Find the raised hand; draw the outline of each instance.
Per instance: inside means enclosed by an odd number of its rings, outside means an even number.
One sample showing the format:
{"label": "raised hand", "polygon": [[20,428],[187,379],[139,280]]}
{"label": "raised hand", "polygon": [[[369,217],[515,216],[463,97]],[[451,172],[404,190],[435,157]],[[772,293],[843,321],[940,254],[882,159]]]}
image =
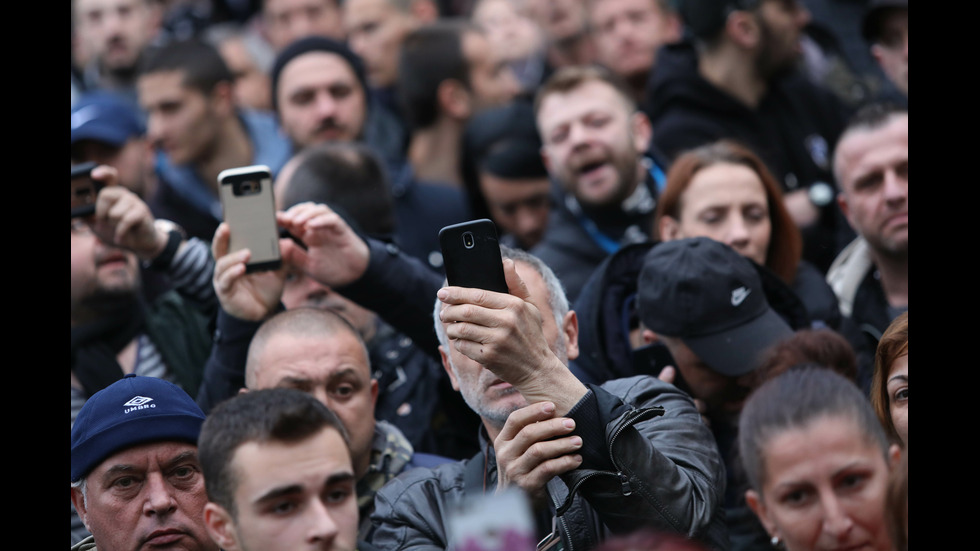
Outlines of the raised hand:
{"label": "raised hand", "polygon": [[294,243],[288,242],[284,243],[282,248],[285,261],[328,287],[341,287],[349,284],[361,277],[367,269],[370,251],[367,245],[347,224],[341,217],[325,205],[307,202],[295,205],[286,211],[276,215],[279,225],[301,240],[308,247],[305,251]]}
{"label": "raised hand", "polygon": [[226,223],[221,223],[217,229],[212,242],[212,253],[215,259],[215,266],[213,284],[221,306],[228,313],[240,319],[259,322],[274,313],[282,297],[286,272],[283,267],[278,270],[246,273],[246,265],[252,253],[246,248],[229,254],[230,229]]}
{"label": "raised hand", "polygon": [[167,242],[167,233],[155,227],[155,219],[146,203],[134,193],[121,185],[117,185],[117,173],[114,168],[103,165],[92,170],[92,179],[103,182],[105,186],[98,194],[92,228],[98,237],[106,244],[130,250],[143,260],[152,260],[162,251]]}

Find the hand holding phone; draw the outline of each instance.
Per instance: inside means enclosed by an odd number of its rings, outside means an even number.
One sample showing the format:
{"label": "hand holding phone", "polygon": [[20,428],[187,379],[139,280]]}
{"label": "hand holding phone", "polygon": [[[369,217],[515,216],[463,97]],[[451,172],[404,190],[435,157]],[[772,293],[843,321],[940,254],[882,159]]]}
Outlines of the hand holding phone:
{"label": "hand holding phone", "polygon": [[279,247],[279,233],[276,222],[271,172],[268,167],[259,165],[223,170],[219,175],[219,194],[224,213],[224,219],[228,224],[231,233],[228,251],[233,252],[243,249],[249,249],[251,256],[246,266],[246,272],[278,269],[281,265],[281,255]]}

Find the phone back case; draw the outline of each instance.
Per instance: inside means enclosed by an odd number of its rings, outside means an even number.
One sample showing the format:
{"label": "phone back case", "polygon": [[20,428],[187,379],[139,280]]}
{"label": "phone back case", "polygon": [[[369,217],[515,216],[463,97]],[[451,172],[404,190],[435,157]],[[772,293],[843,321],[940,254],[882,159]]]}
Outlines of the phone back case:
{"label": "phone back case", "polygon": [[440,231],[439,236],[448,285],[484,289],[507,294],[508,290],[504,276],[497,234],[494,223],[486,218],[445,227]]}
{"label": "phone back case", "polygon": [[[224,212],[224,219],[229,225],[231,232],[229,251],[232,252],[246,248],[251,251],[251,258],[247,267],[248,271],[275,268],[281,263],[271,173],[266,166],[253,166],[223,171],[219,177],[220,197]],[[242,187],[249,188],[249,192],[242,192]]]}

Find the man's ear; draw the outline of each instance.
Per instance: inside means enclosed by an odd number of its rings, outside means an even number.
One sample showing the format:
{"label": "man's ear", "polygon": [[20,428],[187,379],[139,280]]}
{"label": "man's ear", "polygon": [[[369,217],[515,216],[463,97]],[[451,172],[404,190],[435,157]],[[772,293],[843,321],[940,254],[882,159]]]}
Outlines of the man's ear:
{"label": "man's ear", "polygon": [[228,117],[233,116],[235,112],[235,102],[233,92],[233,87],[231,81],[222,81],[215,84],[214,88],[212,89],[210,97],[212,109],[223,116]]}
{"label": "man's ear", "polygon": [[746,490],[746,503],[759,519],[770,536],[778,536],[775,524],[771,521],[767,515],[767,509],[760,495],[755,490]]}
{"label": "man's ear", "polygon": [[452,367],[451,361],[449,357],[449,353],[444,345],[440,345],[438,348],[440,353],[442,364],[450,379],[453,389],[458,392],[460,388],[456,375]]}
{"label": "man's ear", "polygon": [[372,406],[372,410],[375,408],[377,399],[379,392],[379,384],[377,379],[372,378],[370,381],[371,389],[370,387]]}
{"label": "man's ear", "polygon": [[564,317],[561,329],[562,331],[561,338],[565,339],[566,351],[569,361],[575,360],[580,354],[578,343],[579,328],[576,311],[570,310]]}
{"label": "man's ear", "polygon": [[849,205],[846,197],[844,193],[840,192],[837,196],[837,202],[841,212],[851,227],[854,228],[856,227],[851,219],[851,214],[849,209]]}
{"label": "man's ear", "polygon": [[724,31],[730,40],[742,49],[752,49],[756,47],[760,41],[761,31],[759,23],[753,13],[742,10],[736,10],[729,15],[726,21]]}
{"label": "man's ear", "polygon": [[646,114],[640,111],[636,111],[631,116],[630,120],[634,147],[637,153],[641,154],[645,154],[649,147],[652,137],[652,126],[649,119]]}
{"label": "man's ear", "polygon": [[224,508],[217,504],[209,501],[205,506],[204,511],[204,519],[206,530],[213,541],[224,551],[230,551],[239,549],[235,527],[233,518]]}
{"label": "man's ear", "polygon": [[74,506],[77,513],[82,522],[88,531],[92,532],[88,525],[87,518],[87,509],[84,497],[80,488],[71,487],[71,501]]}

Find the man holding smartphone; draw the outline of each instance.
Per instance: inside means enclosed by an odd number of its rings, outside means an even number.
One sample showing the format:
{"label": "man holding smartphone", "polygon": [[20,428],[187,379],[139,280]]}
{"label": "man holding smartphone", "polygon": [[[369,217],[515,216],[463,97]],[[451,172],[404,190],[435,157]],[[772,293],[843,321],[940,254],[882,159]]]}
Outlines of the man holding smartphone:
{"label": "man holding smartphone", "polygon": [[528,253],[504,249],[504,268],[509,294],[461,287],[440,287],[440,281],[417,262],[373,240],[363,241],[328,206],[298,205],[278,218],[281,225],[304,240],[306,251],[287,243],[283,257],[307,274],[375,310],[399,329],[420,332],[418,325],[426,316],[422,302],[438,293],[436,325],[443,364],[453,384],[482,419],[481,452],[472,459],[408,472],[389,482],[376,494],[371,542],[380,548],[444,549],[448,545],[446,512],[450,503],[467,495],[515,485],[536,498],[535,518],[539,535],[590,548],[612,534],[629,532],[644,526],[697,538],[719,548],[726,547],[723,516],[724,468],[712,436],[691,400],[673,386],[647,376],[612,381],[600,387],[582,385],[567,368],[567,362],[578,355],[577,320],[550,268]]}
{"label": "man holding smartphone", "polygon": [[601,386],[584,386],[566,367],[578,354],[578,325],[556,277],[542,261],[526,253],[505,248],[504,271],[510,293],[498,293],[474,288],[448,287],[439,290],[435,313],[443,364],[454,386],[483,421],[481,440],[484,450],[468,461],[412,471],[386,485],[377,495],[372,542],[383,549],[397,541],[414,549],[446,546],[446,504],[467,494],[518,487],[531,497],[539,539],[563,541],[567,548],[594,545],[613,534],[650,526],[666,531],[678,531],[714,545],[722,545],[725,537],[721,511],[724,471],[716,449],[692,402],[677,389],[650,376],[616,380]]}

